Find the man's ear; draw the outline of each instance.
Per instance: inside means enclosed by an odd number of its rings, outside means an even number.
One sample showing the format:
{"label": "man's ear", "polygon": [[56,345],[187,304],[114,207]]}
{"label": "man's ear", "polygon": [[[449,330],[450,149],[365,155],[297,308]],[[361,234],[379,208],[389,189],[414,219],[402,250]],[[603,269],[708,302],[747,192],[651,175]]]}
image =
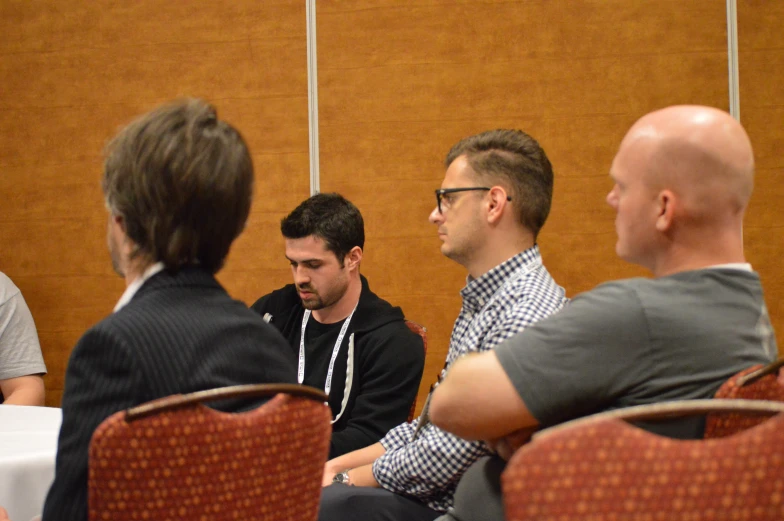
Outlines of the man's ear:
{"label": "man's ear", "polygon": [[111,222],[115,225],[119,226],[123,233],[127,233],[125,222],[123,216],[112,213],[110,216]]}
{"label": "man's ear", "polygon": [[497,185],[492,187],[488,194],[488,203],[487,201],[488,214],[487,218],[489,223],[495,223],[500,219],[507,205],[510,203],[506,191],[503,187]]}
{"label": "man's ear", "polygon": [[658,232],[666,232],[672,227],[675,213],[677,208],[677,199],[674,193],[670,190],[662,190],[657,197],[657,217],[655,225]]}
{"label": "man's ear", "polygon": [[359,246],[354,246],[344,258],[344,265],[348,267],[350,270],[358,267],[362,259],[363,251]]}

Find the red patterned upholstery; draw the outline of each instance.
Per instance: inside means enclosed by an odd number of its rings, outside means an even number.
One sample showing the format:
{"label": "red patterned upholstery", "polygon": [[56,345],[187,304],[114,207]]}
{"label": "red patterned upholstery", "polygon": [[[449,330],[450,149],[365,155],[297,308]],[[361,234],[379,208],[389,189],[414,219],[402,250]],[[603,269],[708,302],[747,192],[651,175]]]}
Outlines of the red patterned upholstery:
{"label": "red patterned upholstery", "polygon": [[[784,402],[784,374],[777,377],[784,358],[766,367],[759,365],[744,370],[735,375],[722,385],[716,393],[714,398],[727,399],[742,399],[765,400]],[[754,426],[764,421],[765,417],[757,417],[733,413],[715,413],[707,415],[704,438],[714,438],[727,436]]]}
{"label": "red patterned upholstery", "polygon": [[[331,415],[322,392],[308,388],[306,393],[299,392],[294,385],[237,386],[218,391],[245,388],[266,388],[253,396],[266,395],[275,397],[255,410],[235,414],[219,412],[198,403],[182,403],[197,395],[174,396],[110,416],[96,430],[91,441],[89,469],[89,520],[94,521],[156,520],[277,520],[316,521],[323,469],[328,454]],[[132,412],[141,413],[141,418],[126,421]],[[276,394],[281,388],[292,394]],[[209,399],[227,398],[225,393]],[[246,393],[231,396],[250,396]]]}
{"label": "red patterned upholstery", "polygon": [[[507,521],[548,521],[585,520],[598,521],[649,520],[653,521],[722,520],[784,521],[784,449],[784,404],[772,402],[751,402],[752,411],[782,411],[767,422],[730,437],[710,440],[677,440],[651,434],[616,418],[601,415],[543,432],[515,453],[501,478]],[[749,407],[749,402],[741,400],[701,400],[675,403],[674,411],[684,405],[700,402],[707,405],[694,413],[703,414],[712,408],[710,402],[742,404],[732,410]],[[665,415],[651,416],[641,415],[632,419],[672,417]]]}
{"label": "red patterned upholstery", "polygon": [[[409,329],[413,332],[417,334],[421,337],[423,342],[425,356],[427,352],[427,329],[423,326],[415,322],[407,320],[405,322]],[[415,417],[415,412],[417,401],[416,396],[411,406],[408,422],[411,422]]]}

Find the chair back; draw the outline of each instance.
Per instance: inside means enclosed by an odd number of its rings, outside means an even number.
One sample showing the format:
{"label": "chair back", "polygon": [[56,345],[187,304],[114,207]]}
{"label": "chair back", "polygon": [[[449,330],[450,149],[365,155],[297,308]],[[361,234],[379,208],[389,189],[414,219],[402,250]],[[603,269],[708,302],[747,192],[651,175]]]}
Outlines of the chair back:
{"label": "chair back", "polygon": [[[331,416],[323,391],[293,384],[264,384],[236,386],[162,398],[112,415],[95,430],[90,444],[88,489],[89,519],[119,521],[144,519],[157,520],[209,519],[213,521],[241,519],[316,521],[323,469],[327,458],[331,433]],[[221,412],[202,405],[206,401],[273,397],[255,410],[238,413]]]}
{"label": "chair back", "polygon": [[[784,383],[780,369],[784,363],[784,357],[766,366],[757,365],[739,372],[724,383],[715,394],[715,398],[726,399],[748,399],[784,402]],[[727,436],[752,427],[764,421],[765,417],[758,417],[735,413],[717,413],[707,414],[704,438],[714,438]]]}
{"label": "chair back", "polygon": [[[669,521],[683,521],[695,519],[777,521],[784,519],[784,414],[784,404],[775,402],[712,399],[675,402],[617,410],[588,417],[542,431],[514,454],[502,476],[502,487],[507,521],[552,521],[568,519],[590,519],[596,521],[627,519],[665,519]],[[708,440],[680,440],[659,436],[630,425],[627,421],[657,420],[705,413],[715,411],[768,415],[776,414],[769,421],[733,436]]]}
{"label": "chair back", "polygon": [[[425,357],[427,352],[427,329],[423,326],[413,321],[409,320],[405,320],[406,325],[413,333],[417,334],[422,338]],[[415,397],[410,409],[408,420],[410,423],[415,417],[415,413],[417,401],[417,397]]]}

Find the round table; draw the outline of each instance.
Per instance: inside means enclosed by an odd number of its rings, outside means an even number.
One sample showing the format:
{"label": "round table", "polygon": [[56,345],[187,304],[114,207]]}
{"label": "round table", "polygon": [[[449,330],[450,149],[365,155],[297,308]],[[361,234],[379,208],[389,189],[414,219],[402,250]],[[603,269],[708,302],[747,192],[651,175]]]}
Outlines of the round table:
{"label": "round table", "polygon": [[8,511],[10,519],[14,521],[27,521],[42,513],[45,497],[53,480],[57,442],[62,415],[59,408],[36,407],[7,405],[0,404],[0,505]]}

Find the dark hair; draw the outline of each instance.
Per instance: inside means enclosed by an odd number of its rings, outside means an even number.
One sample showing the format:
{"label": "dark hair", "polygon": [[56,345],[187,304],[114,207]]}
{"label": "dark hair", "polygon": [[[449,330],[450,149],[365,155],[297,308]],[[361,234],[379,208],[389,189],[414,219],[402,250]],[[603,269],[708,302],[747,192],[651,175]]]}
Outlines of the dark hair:
{"label": "dark hair", "polygon": [[250,210],[253,188],[253,164],[246,145],[239,132],[227,123],[218,119],[214,108],[202,100],[184,99],[160,107],[138,118],[127,126],[107,145],[102,188],[110,212],[123,217],[126,235],[138,246],[133,255],[144,255],[172,270],[188,265],[197,264],[215,273],[221,268],[232,242],[243,230]]}
{"label": "dark hair", "polygon": [[335,193],[319,193],[305,200],[286,217],[281,222],[281,234],[288,239],[296,239],[303,238],[313,235],[323,240],[328,250],[333,252],[342,264],[346,255],[356,246],[363,248],[365,239],[363,218],[356,206],[339,194]]}
{"label": "dark hair", "polygon": [[484,132],[464,139],[454,145],[447,155],[445,163],[447,168],[458,157],[465,155],[472,170],[480,177],[492,177],[505,181],[511,191],[512,203],[517,212],[520,222],[536,236],[545,223],[550,210],[553,187],[553,173],[551,164],[545,153],[536,140],[524,132],[517,130],[498,129]]}

